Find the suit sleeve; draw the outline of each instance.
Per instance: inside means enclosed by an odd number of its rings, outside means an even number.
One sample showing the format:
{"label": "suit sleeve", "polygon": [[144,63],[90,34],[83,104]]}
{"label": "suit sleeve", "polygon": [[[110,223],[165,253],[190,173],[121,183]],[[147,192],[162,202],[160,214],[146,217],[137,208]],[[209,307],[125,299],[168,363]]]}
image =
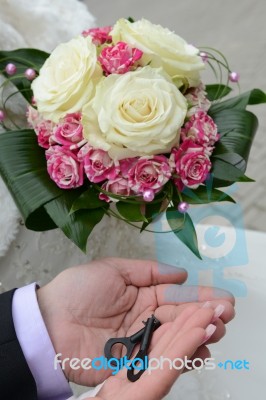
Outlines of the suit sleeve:
{"label": "suit sleeve", "polygon": [[4,400],[4,398],[12,400],[37,400],[37,389],[36,384],[23,353],[16,335],[12,314],[12,301],[15,290],[13,290],[0,295],[0,395]]}

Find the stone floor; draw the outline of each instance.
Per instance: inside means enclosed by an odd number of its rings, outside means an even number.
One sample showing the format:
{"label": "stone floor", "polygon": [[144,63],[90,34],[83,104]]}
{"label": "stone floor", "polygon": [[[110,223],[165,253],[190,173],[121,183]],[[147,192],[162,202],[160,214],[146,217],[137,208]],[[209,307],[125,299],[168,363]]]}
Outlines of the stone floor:
{"label": "stone floor", "polygon": [[[243,0],[239,1],[225,0],[189,0],[183,1],[179,0],[166,0],[162,1],[154,0],[104,0],[98,1],[84,0],[93,14],[97,17],[99,26],[111,24],[121,17],[131,16],[137,19],[143,17],[174,30],[189,42],[199,46],[215,47],[225,54],[231,66],[231,69],[239,72],[241,76],[241,91],[246,91],[255,87],[259,87],[266,91],[266,27],[265,23],[266,7],[266,0]],[[250,161],[248,166],[247,175],[255,179],[255,183],[239,185],[234,194],[238,201],[243,211],[245,226],[251,229],[266,231],[266,145],[265,141],[266,133],[266,107],[261,105],[252,108],[259,118],[260,125],[250,157]]]}

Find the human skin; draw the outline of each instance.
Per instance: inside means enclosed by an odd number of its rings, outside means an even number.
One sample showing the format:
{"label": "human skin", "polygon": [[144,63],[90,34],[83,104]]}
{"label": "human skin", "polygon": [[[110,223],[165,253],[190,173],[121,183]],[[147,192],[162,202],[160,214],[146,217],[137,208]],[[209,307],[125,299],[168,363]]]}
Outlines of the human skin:
{"label": "human skin", "polygon": [[[62,353],[61,359],[69,358],[90,359],[102,356],[105,343],[111,337],[129,336],[143,327],[142,321],[154,314],[163,325],[153,334],[155,338],[161,335],[168,327],[187,307],[194,306],[198,308],[207,301],[211,312],[220,304],[224,305],[224,310],[221,316],[214,322],[217,328],[207,344],[219,341],[225,335],[225,326],[234,316],[234,299],[228,292],[207,287],[197,287],[198,299],[194,300],[195,287],[190,288],[193,295],[190,300],[186,297],[186,302],[176,301],[187,277],[187,272],[183,269],[159,265],[156,261],[146,260],[132,260],[116,258],[106,258],[68,269],[62,272],[48,284],[36,291],[41,312],[56,353]],[[63,371],[69,381],[88,386],[95,386],[109,377],[112,371],[108,370],[72,370],[67,362]],[[211,355],[205,344],[192,348],[196,350],[191,355],[191,359],[198,357],[203,359]],[[113,353],[114,357],[121,358],[124,354],[122,346],[118,346]]]}

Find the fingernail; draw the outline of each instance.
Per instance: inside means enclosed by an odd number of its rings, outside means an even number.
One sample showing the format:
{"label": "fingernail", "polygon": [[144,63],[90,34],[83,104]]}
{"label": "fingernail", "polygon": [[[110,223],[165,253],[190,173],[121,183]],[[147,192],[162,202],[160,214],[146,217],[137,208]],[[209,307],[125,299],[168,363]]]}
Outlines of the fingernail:
{"label": "fingernail", "polygon": [[167,264],[162,263],[158,263],[158,270],[160,274],[170,274],[183,273],[187,273],[187,271],[183,268],[178,267]]}
{"label": "fingernail", "polygon": [[205,335],[203,340],[202,343],[203,344],[208,341],[213,334],[216,330],[217,327],[215,325],[211,324],[209,324],[205,330]]}
{"label": "fingernail", "polygon": [[221,316],[225,309],[225,306],[221,304],[220,304],[214,309],[214,313],[213,318],[211,322],[216,322],[220,316]]}
{"label": "fingernail", "polygon": [[201,305],[201,308],[205,309],[206,308],[211,308],[211,302],[209,301],[206,302]]}

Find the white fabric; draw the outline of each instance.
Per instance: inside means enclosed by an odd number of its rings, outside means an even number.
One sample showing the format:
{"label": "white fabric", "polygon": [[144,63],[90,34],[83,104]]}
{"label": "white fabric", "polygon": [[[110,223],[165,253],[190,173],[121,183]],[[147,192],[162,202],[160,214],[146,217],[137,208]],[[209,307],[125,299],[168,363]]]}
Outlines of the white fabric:
{"label": "white fabric", "polygon": [[[0,0],[0,50],[10,50],[22,47],[33,47],[51,52],[56,45],[69,39],[78,34],[84,29],[94,26],[95,19],[89,12],[86,6],[77,0],[34,0]],[[5,211],[0,213],[0,257],[5,255],[11,243],[16,236],[18,230],[19,220],[19,213],[0,176],[0,198],[1,210]],[[9,102],[9,109],[13,110],[16,114],[22,111],[21,107],[13,102]]]}
{"label": "white fabric", "polygon": [[93,389],[85,393],[78,397],[73,396],[66,400],[83,400],[88,399],[97,395],[104,384],[104,382],[103,382]]}

